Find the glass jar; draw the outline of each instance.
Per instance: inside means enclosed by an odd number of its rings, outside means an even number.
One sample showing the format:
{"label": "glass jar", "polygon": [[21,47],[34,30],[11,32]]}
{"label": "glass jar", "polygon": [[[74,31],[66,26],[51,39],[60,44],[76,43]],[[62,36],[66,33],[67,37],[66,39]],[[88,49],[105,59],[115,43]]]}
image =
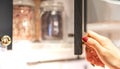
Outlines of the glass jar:
{"label": "glass jar", "polygon": [[60,2],[58,2],[50,0],[51,1],[43,1],[40,6],[41,16],[41,23],[42,21],[41,25],[41,29],[42,33],[41,31],[42,35],[41,33],[42,37],[42,40],[62,40],[63,38],[63,10],[64,8],[62,3]]}
{"label": "glass jar", "polygon": [[13,40],[28,40],[33,41],[35,38],[35,30],[34,15],[34,2],[31,0],[13,0]]}

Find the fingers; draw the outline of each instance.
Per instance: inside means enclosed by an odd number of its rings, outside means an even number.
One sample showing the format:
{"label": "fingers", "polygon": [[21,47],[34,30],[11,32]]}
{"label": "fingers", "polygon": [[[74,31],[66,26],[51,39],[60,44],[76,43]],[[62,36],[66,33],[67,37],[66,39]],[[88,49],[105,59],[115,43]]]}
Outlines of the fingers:
{"label": "fingers", "polygon": [[90,63],[95,65],[104,67],[104,65],[100,59],[99,58],[95,50],[92,48],[88,46],[86,46],[86,51],[85,49],[86,53],[86,58]]}
{"label": "fingers", "polygon": [[[91,64],[95,64],[95,65],[104,67],[104,65],[100,59],[99,58],[97,54],[99,54],[100,57],[101,55],[101,54],[104,49],[97,41],[92,38],[88,37],[83,37],[83,41],[85,42],[86,46],[86,58]],[[96,51],[95,52],[95,50],[96,50]]]}
{"label": "fingers", "polygon": [[106,42],[107,44],[110,43],[110,40],[107,38],[96,33],[92,31],[88,31],[87,36],[92,38],[99,42],[100,44],[104,46],[105,44],[106,46]]}
{"label": "fingers", "polygon": [[83,37],[83,41],[84,41],[86,45],[91,47],[98,51],[102,51],[104,49],[97,41],[92,38],[88,37]]}

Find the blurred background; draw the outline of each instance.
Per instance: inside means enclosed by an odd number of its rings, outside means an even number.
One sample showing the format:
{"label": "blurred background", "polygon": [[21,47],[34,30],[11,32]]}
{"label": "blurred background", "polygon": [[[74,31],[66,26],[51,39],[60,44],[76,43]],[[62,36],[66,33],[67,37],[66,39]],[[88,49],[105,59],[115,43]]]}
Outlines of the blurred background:
{"label": "blurred background", "polygon": [[88,27],[87,25],[88,29],[90,29],[96,31],[97,33],[101,33],[100,34],[105,36],[109,38],[115,43],[117,47],[120,47],[120,43],[119,45],[120,41],[120,35],[119,30],[120,30],[119,26],[120,22],[119,24],[120,18],[119,13],[120,9],[119,11],[120,1],[118,0],[90,0],[92,1],[88,0],[88,2],[87,6],[88,4],[87,8],[88,6],[87,11],[88,9],[87,13],[88,17],[87,15]]}
{"label": "blurred background", "polygon": [[[74,55],[74,3],[75,5],[74,0],[13,0],[13,47],[12,51],[5,51],[1,53],[2,57],[1,56],[0,68],[3,69],[13,69],[17,68],[17,69],[21,68],[26,69],[103,69],[103,68],[95,66],[93,67],[85,58],[85,54],[84,47],[86,46],[83,46],[83,51],[82,55]],[[120,23],[120,13],[119,15],[120,9],[120,0],[87,0],[87,29],[92,30],[111,39],[115,45],[119,48],[120,48],[120,31],[119,33],[120,27],[119,28]]]}

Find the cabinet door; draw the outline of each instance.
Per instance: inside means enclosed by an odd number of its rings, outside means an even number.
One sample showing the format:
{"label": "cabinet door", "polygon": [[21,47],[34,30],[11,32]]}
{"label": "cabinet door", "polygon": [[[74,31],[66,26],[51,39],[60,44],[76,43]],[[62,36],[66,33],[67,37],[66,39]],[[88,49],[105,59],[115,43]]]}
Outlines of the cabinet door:
{"label": "cabinet door", "polygon": [[[5,35],[9,35],[12,39],[12,4],[13,6],[12,2],[14,1],[10,0],[0,0],[0,37],[4,36]],[[8,50],[12,49],[12,42],[8,47],[7,49],[10,49]]]}
{"label": "cabinet door", "polygon": [[75,0],[75,6],[74,4],[75,11],[74,20],[75,18],[74,29],[75,34],[74,32],[75,36],[74,39],[75,37],[75,46],[74,44],[75,48],[74,46],[75,54],[75,55],[79,55],[82,54],[82,40],[81,42],[82,34],[82,0]]}

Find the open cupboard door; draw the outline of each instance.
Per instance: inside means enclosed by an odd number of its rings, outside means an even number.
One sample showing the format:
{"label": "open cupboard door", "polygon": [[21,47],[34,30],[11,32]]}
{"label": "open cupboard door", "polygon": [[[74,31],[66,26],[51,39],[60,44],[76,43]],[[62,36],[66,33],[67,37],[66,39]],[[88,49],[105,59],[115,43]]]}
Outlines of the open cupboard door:
{"label": "open cupboard door", "polygon": [[75,20],[74,23],[74,31],[75,35],[74,40],[75,38],[74,45],[74,54],[77,55],[81,55],[82,53],[82,36],[84,33],[85,31],[86,33],[87,28],[86,30],[87,21],[86,17],[87,19],[87,9],[86,11],[87,7],[87,0],[75,0],[75,2],[74,9],[75,7],[74,20]]}
{"label": "open cupboard door", "polygon": [[[0,38],[6,35],[8,35],[11,39],[12,41],[12,12],[13,14],[12,10],[13,4],[12,5],[13,1],[11,0],[0,0]],[[7,45],[7,49],[10,50],[12,49],[12,42],[8,47]]]}

